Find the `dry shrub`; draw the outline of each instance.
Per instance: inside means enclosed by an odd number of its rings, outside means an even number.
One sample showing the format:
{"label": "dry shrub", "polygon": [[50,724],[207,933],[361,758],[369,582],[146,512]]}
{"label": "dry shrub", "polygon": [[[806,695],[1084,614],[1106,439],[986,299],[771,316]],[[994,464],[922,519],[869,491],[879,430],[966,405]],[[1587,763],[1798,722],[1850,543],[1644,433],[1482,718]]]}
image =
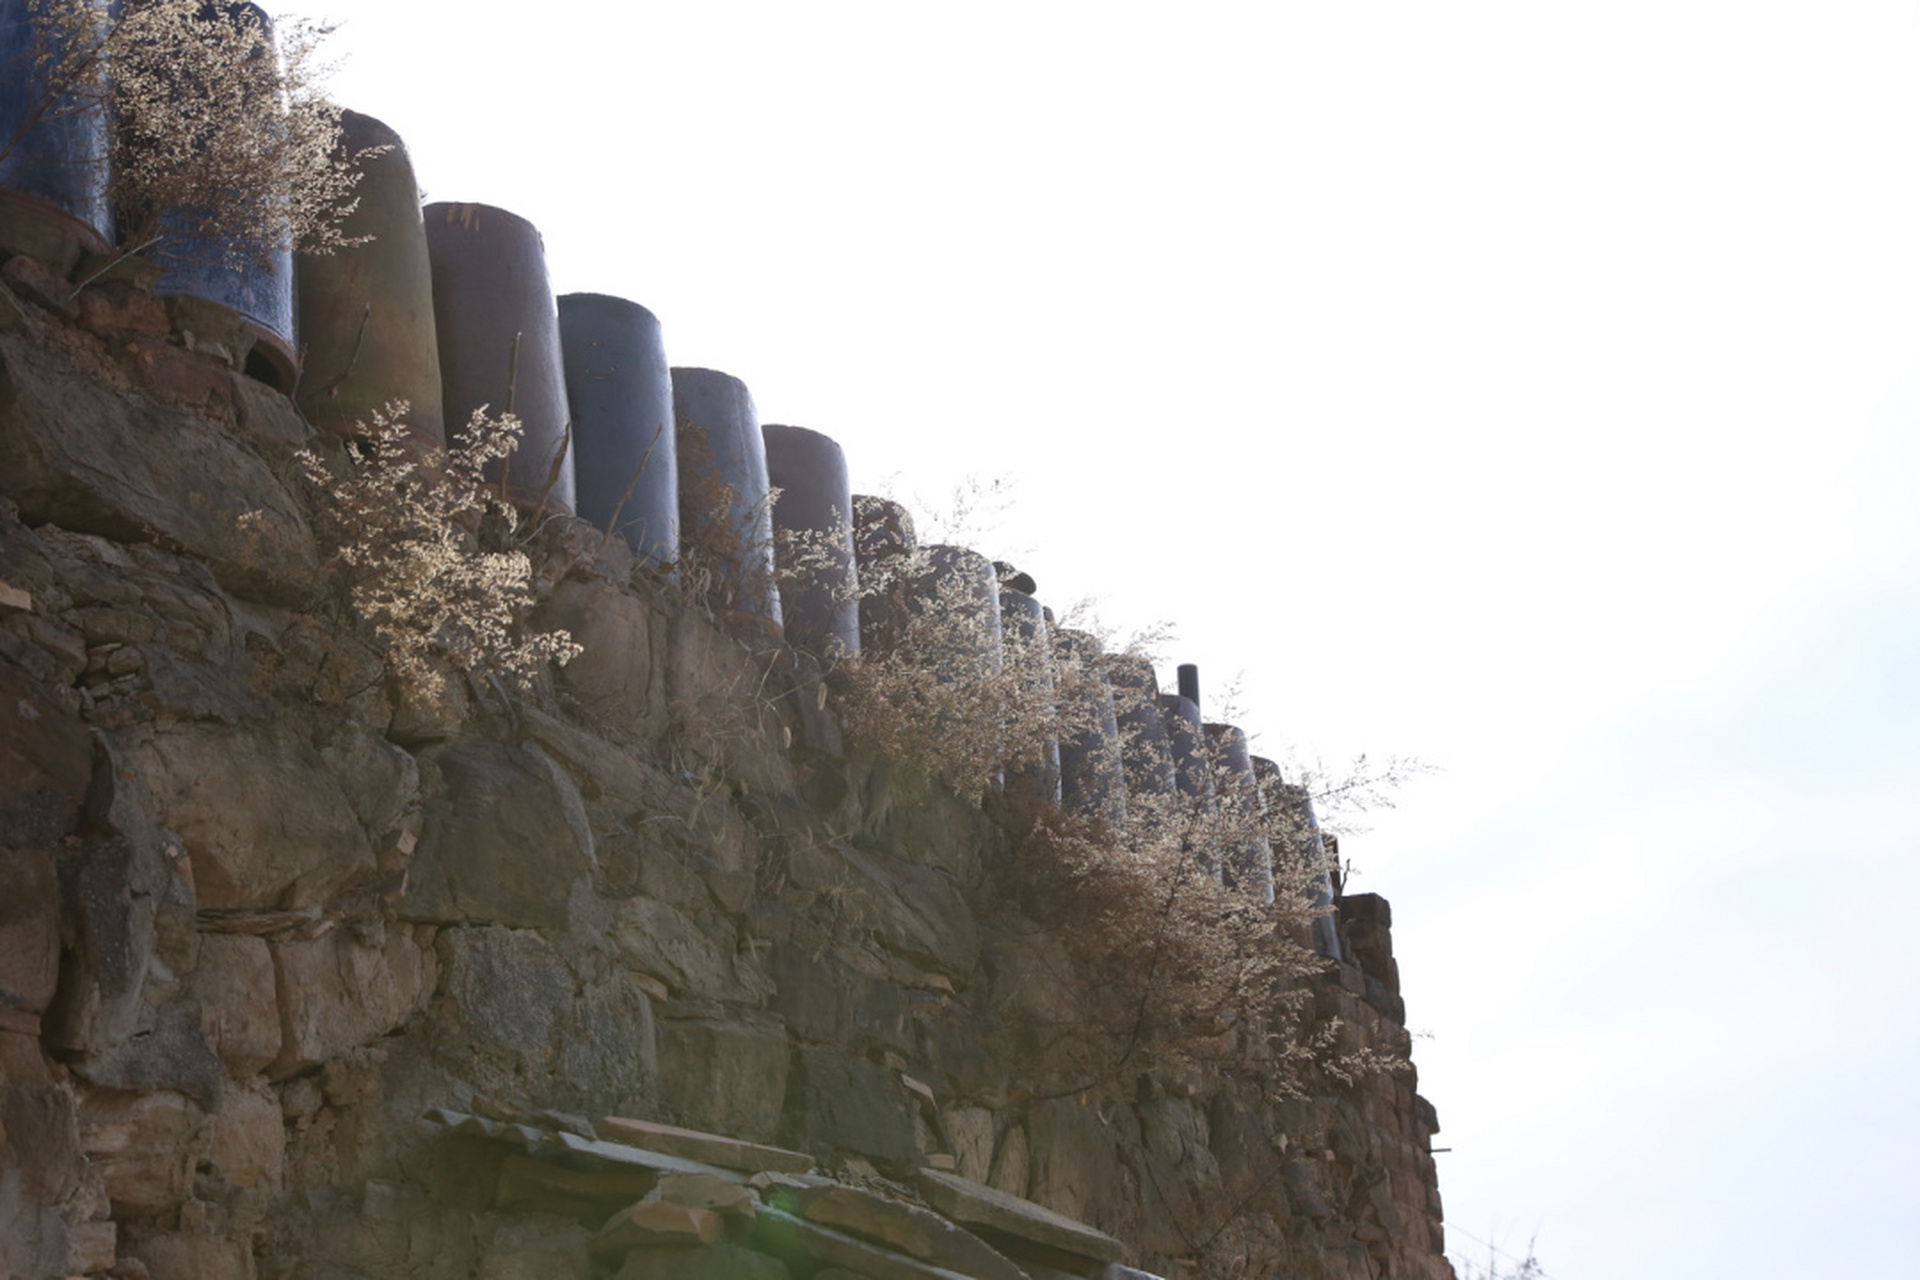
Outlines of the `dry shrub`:
{"label": "dry shrub", "polygon": [[778,589],[766,561],[770,548],[763,540],[763,531],[771,528],[771,512],[779,490],[772,489],[754,504],[740,504],[734,485],[723,482],[707,430],[703,426],[679,426],[676,441],[680,477],[679,500],[681,535],[676,569],[685,598],[716,612],[757,612],[760,603]]}
{"label": "dry shrub", "polygon": [[[1396,1061],[1370,1051],[1337,1053],[1338,1024],[1313,1023],[1310,978],[1327,968],[1310,944],[1317,878],[1325,869],[1301,852],[1309,847],[1256,804],[1134,792],[1121,823],[1044,811],[1015,844],[1003,876],[1020,910],[1057,934],[1073,962],[1084,1016],[1078,1025],[1057,1027],[1047,1051],[1055,1074],[1082,1088],[1095,1081],[1117,1082],[1144,1068],[1212,1065],[1248,1078],[1274,1097],[1301,1097],[1316,1077],[1349,1081],[1366,1072],[1395,1069]],[[1274,902],[1223,884],[1217,870],[1230,852],[1255,842],[1273,847]],[[1214,782],[1227,793],[1232,779],[1216,759]]]}
{"label": "dry shrub", "polygon": [[[1372,1051],[1336,1052],[1339,1026],[1313,1023],[1310,978],[1327,967],[1310,942],[1313,920],[1332,909],[1323,888],[1326,867],[1297,810],[1234,776],[1223,757],[1210,760],[1214,793],[1206,799],[1128,791],[1124,816],[1066,813],[1032,782],[1049,749],[1106,727],[1099,691],[1108,688],[1105,661],[1087,649],[1002,627],[973,580],[941,569],[939,549],[895,544],[878,553],[865,519],[858,585],[847,583],[865,614],[862,653],[840,656],[833,675],[850,742],[909,776],[942,782],[973,802],[988,804],[1009,834],[1011,850],[999,877],[1013,909],[1044,926],[1063,944],[1072,972],[1056,975],[1077,997],[1078,1018],[1045,1028],[1034,1045],[1042,1073],[1068,1092],[1154,1066],[1207,1063],[1239,1070],[1278,1096],[1301,1096],[1313,1079],[1346,1079],[1396,1064]],[[846,530],[781,536],[782,580],[815,587],[840,561]],[[1272,848],[1274,901],[1264,901],[1257,877],[1242,877],[1251,889],[1227,888],[1220,869]],[[1331,784],[1339,794],[1374,799],[1380,780],[1367,774]],[[1136,760],[1145,744],[1123,741],[1121,755]],[[1146,696],[1114,685],[1115,699]]]}
{"label": "dry shrub", "polygon": [[322,531],[334,539],[338,584],[352,613],[367,630],[392,676],[433,696],[442,689],[446,665],[478,677],[504,677],[524,687],[549,661],[563,664],[580,651],[565,631],[527,633],[519,622],[534,601],[530,560],[519,542],[519,515],[483,478],[489,463],[504,458],[516,448],[523,430],[517,417],[477,409],[450,451],[427,447],[407,428],[405,402],[390,402],[371,422],[358,424],[338,473],[311,450],[297,455],[316,497]]}

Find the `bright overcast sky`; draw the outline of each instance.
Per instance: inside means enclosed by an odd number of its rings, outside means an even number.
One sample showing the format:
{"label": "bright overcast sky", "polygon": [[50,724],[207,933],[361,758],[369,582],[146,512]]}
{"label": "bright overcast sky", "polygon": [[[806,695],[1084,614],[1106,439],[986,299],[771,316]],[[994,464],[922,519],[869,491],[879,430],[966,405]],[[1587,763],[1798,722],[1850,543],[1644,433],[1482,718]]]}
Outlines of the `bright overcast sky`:
{"label": "bright overcast sky", "polygon": [[543,8],[333,0],[342,103],[384,119],[406,138],[428,197],[504,205],[542,227],[557,288],[627,295],[661,317],[672,362],[727,369],[752,387],[764,420],[822,429],[846,446],[858,488],[937,498],[965,476],[1014,478],[1014,505],[982,550],[1028,567],[1056,608],[1091,594],[1118,629],[1173,622],[1168,661],[1199,661],[1207,694],[1244,671],[1242,723],[1270,755],[1413,754],[1440,768],[1347,845],[1362,888],[1391,898],[1423,1090],[1438,1106],[1451,1248],[1528,1239],[1556,1280],[1912,1279],[1919,1256],[1919,818],[1920,538],[1920,11],[1911,3],[1803,2],[1080,4],[571,3]]}

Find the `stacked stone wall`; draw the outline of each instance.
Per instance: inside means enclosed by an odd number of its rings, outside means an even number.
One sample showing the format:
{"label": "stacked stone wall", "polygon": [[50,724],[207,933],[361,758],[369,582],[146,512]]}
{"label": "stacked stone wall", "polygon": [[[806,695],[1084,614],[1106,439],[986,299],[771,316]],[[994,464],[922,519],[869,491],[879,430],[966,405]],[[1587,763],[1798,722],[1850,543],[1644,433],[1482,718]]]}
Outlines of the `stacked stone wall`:
{"label": "stacked stone wall", "polygon": [[[1280,1102],[1258,1080],[1169,1065],[1063,1094],[1026,1070],[1030,1046],[1071,1015],[1084,973],[995,886],[1010,843],[986,812],[849,755],[817,666],[750,627],[736,632],[635,566],[626,545],[570,518],[548,519],[532,544],[540,626],[569,629],[584,652],[524,694],[487,681],[454,682],[434,697],[401,689],[327,603],[326,561],[291,453],[318,439],[285,397],[195,350],[132,267],[75,290],[60,265],[12,257],[0,298],[0,1276],[283,1278],[920,1274],[891,1259],[835,1262],[781,1234],[780,1196],[868,1221],[816,1186],[754,1189],[759,1226],[595,1251],[607,1203],[663,1180],[574,1147],[612,1115],[803,1152],[842,1187],[955,1215],[928,1169],[1034,1202],[1123,1243],[1125,1264],[1168,1276],[1447,1277],[1430,1141],[1438,1123],[1407,1072],[1317,1083],[1309,1097]],[[1384,901],[1350,896],[1339,907],[1345,954],[1314,986],[1315,1016],[1348,1047],[1408,1052]],[[1025,1275],[1093,1274],[1114,1259],[1035,1245]],[[975,1221],[973,1236],[1019,1254],[1024,1235]],[[898,1223],[865,1228],[904,1247]],[[682,1196],[675,1221],[706,1223]]]}

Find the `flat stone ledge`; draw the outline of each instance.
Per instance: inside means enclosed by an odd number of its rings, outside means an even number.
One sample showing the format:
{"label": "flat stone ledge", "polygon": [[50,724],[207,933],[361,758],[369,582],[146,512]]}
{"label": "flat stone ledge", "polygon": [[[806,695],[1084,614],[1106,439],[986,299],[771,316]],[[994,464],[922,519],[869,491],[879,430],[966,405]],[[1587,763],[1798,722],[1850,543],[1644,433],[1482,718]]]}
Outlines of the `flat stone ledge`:
{"label": "flat stone ledge", "polygon": [[607,1141],[628,1144],[690,1160],[750,1173],[768,1172],[798,1174],[810,1171],[816,1164],[812,1156],[804,1153],[664,1124],[621,1117],[605,1117],[595,1126],[598,1136]]}
{"label": "flat stone ledge", "polygon": [[1117,1263],[1125,1255],[1125,1245],[1114,1237],[1034,1203],[951,1174],[931,1169],[922,1169],[915,1174],[915,1184],[930,1205],[946,1217],[963,1225],[983,1227],[1046,1248],[1106,1263]]}

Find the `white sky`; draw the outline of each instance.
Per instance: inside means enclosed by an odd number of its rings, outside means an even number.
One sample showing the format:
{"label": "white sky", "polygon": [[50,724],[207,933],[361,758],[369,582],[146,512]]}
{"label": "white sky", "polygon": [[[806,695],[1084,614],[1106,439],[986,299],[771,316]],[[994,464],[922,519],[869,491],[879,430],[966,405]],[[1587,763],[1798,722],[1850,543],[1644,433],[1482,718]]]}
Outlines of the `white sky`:
{"label": "white sky", "polygon": [[1268,754],[1412,754],[1443,768],[1347,845],[1363,888],[1391,898],[1423,1088],[1442,1114],[1442,1187],[1451,1226],[1520,1249],[1529,1235],[1557,1280],[1915,1276],[1920,1256],[1920,1064],[1916,775],[1920,773],[1920,443],[1920,8],[1911,3],[1638,3],[892,4],[578,3],[541,8],[331,0],[311,14],[341,19],[339,97],[405,136],[429,197],[501,204],[543,228],[558,289],[624,294],[661,316],[672,361],[729,370],[752,387],[764,418],[822,429],[846,446],[859,487],[939,496],[966,475],[1017,477],[1016,503],[987,552],[1028,567],[1056,607],[1090,594],[1121,629],[1169,619],[1211,693],[1243,670],[1244,725]]}

